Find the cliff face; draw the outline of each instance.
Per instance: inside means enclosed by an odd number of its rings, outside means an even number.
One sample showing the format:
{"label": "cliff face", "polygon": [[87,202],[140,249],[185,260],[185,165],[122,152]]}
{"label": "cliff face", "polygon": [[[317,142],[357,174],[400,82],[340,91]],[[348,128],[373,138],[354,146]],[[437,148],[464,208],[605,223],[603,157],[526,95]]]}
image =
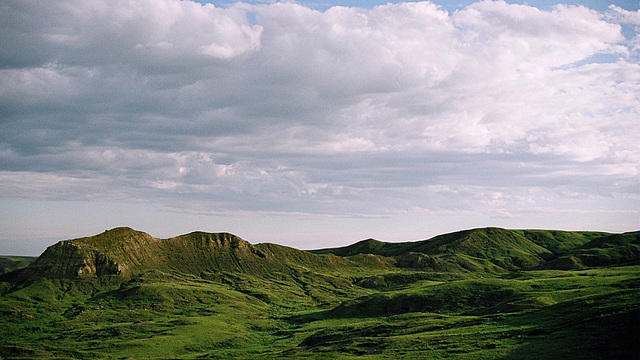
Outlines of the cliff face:
{"label": "cliff face", "polygon": [[177,271],[196,274],[203,272],[228,271],[239,271],[251,273],[264,273],[272,271],[286,271],[288,260],[296,262],[323,261],[317,256],[293,249],[289,250],[306,254],[306,259],[280,259],[279,254],[282,250],[255,246],[236,236],[226,233],[212,233],[196,232],[167,239],[159,239],[129,228],[116,228],[95,236],[63,241],[51,246],[23,272],[22,277],[26,279],[39,278],[60,278],[73,279],[106,276],[116,276],[124,279],[141,271],[152,269],[167,271]]}
{"label": "cliff face", "polygon": [[36,276],[41,275],[45,277],[58,278],[69,278],[84,277],[96,275],[122,275],[124,268],[120,265],[111,257],[101,252],[94,250],[85,251],[77,245],[70,242],[61,242],[50,247],[34,262],[26,269],[30,274]]}
{"label": "cliff face", "polygon": [[25,275],[29,277],[70,278],[83,278],[95,276],[116,275],[125,277],[129,275],[139,267],[151,265],[155,262],[153,257],[155,239],[145,233],[126,228],[118,228],[95,236],[63,241],[51,246],[25,270]]}

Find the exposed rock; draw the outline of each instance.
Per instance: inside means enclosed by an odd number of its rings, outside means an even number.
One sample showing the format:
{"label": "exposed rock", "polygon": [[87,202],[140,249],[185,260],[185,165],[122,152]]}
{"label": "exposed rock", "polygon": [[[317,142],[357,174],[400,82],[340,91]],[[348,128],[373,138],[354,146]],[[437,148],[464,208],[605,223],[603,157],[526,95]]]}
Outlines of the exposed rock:
{"label": "exposed rock", "polygon": [[40,278],[58,278],[77,279],[110,276],[126,279],[138,273],[149,270],[174,271],[196,274],[215,271],[237,271],[260,274],[264,274],[275,271],[289,271],[289,264],[306,264],[327,262],[323,257],[287,247],[269,245],[255,246],[232,234],[196,232],[167,239],[154,238],[148,234],[128,228],[116,228],[95,236],[63,241],[51,246],[20,275],[21,280]]}

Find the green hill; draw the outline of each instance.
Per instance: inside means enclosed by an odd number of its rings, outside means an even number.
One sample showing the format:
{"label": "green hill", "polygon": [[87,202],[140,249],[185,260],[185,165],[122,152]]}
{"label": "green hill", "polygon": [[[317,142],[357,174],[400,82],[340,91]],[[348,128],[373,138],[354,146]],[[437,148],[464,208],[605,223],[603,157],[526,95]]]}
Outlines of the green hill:
{"label": "green hill", "polygon": [[329,265],[338,266],[340,262],[336,257],[319,256],[307,252],[272,244],[264,244],[254,245],[232,234],[195,232],[167,239],[154,238],[146,233],[127,228],[116,228],[95,236],[63,241],[50,247],[18,276],[22,280],[32,280],[36,278],[76,279],[81,278],[106,277],[123,281],[137,274],[151,270],[170,272],[174,271],[198,275],[204,272],[214,272],[223,271],[250,274],[265,274],[287,271],[293,266],[316,267],[321,268]]}
{"label": "green hill", "polygon": [[595,359],[638,359],[639,231],[621,234],[489,228],[466,230],[415,242],[390,243],[369,239],[345,247],[305,251],[274,244],[252,244],[232,234],[195,232],[162,240],[129,228],[117,228],[94,236],[63,241],[49,247],[39,258],[0,276],[0,359],[46,358],[139,359],[178,358],[399,358],[528,359],[551,358]]}
{"label": "green hill", "polygon": [[28,265],[36,259],[36,257],[16,256],[0,256],[0,275],[27,267]]}
{"label": "green hill", "polygon": [[541,267],[549,268],[562,267],[566,260],[573,257],[580,261],[580,268],[584,267],[582,260],[586,260],[587,264],[598,266],[613,264],[633,263],[638,261],[638,231],[622,234],[611,234],[599,232],[580,232],[533,230],[510,230],[498,228],[483,228],[462,231],[438,236],[427,240],[413,242],[387,243],[371,239],[365,240],[346,247],[312,250],[317,254],[332,254],[340,256],[351,257],[360,254],[371,254],[394,258],[398,267],[454,271],[464,271],[492,273]]}
{"label": "green hill", "polygon": [[509,230],[497,228],[472,229],[438,236],[424,241],[389,243],[369,239],[345,247],[305,251],[273,244],[252,244],[232,234],[195,232],[166,239],[154,238],[146,233],[127,228],[116,228],[98,235],[60,242],[50,247],[20,274],[19,279],[30,280],[41,277],[68,279],[99,277],[110,277],[122,281],[147,270],[174,271],[198,275],[204,272],[232,272],[259,275],[290,273],[292,269],[306,269],[318,271],[338,271],[346,267],[354,271],[364,268],[386,269],[390,268],[454,272],[496,273],[537,268],[552,268],[573,258],[580,268],[638,262],[638,232],[618,234],[532,230]]}

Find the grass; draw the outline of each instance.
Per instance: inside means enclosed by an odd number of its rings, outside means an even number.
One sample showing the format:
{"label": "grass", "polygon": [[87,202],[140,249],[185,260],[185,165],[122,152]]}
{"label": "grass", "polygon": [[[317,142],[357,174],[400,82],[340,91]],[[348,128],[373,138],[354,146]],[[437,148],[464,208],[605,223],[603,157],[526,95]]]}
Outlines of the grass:
{"label": "grass", "polygon": [[35,257],[17,256],[0,256],[0,275],[16,270],[21,269],[26,267],[35,260]]}
{"label": "grass", "polygon": [[344,289],[337,293],[327,285],[308,291],[312,274],[301,274],[299,279],[272,283],[250,276],[225,283],[187,274],[150,272],[112,289],[101,289],[89,284],[45,280],[2,296],[0,304],[5,322],[0,332],[0,353],[3,358],[103,358],[107,359],[204,358],[394,358],[401,359],[422,358],[513,359],[569,357],[574,358],[633,358],[638,355],[638,265],[571,271],[547,270],[523,271],[494,278],[457,279],[446,281],[418,280],[390,290],[360,289],[352,292]]}
{"label": "grass", "polygon": [[[524,359],[557,358],[588,359],[638,359],[640,272],[639,264],[596,266],[565,270],[533,266],[507,270],[478,255],[478,241],[489,241],[488,233],[463,232],[450,247],[471,247],[476,254],[445,254],[438,261],[447,261],[447,268],[401,266],[408,255],[424,253],[412,252],[390,256],[352,253],[367,250],[399,252],[398,247],[370,240],[346,250],[349,256],[306,254],[268,244],[239,250],[254,254],[246,258],[223,257],[233,269],[173,268],[169,266],[141,271],[118,282],[91,276],[74,280],[37,277],[26,283],[0,282],[0,359],[44,358],[119,359],[227,358],[250,359],[280,358],[353,359]],[[571,254],[582,256],[596,250],[609,259],[630,259],[627,250],[635,244],[628,237],[612,238],[594,233],[561,234],[550,239],[545,232],[535,231],[516,233],[536,244],[546,244],[557,251],[556,258]],[[501,255],[503,260],[518,252],[513,247]],[[558,238],[567,238],[570,246],[553,243]],[[277,266],[262,260],[271,257],[280,259]],[[514,236],[497,242],[513,246]],[[188,236],[206,240],[211,237],[197,233]],[[434,244],[410,244],[413,250]],[[112,233],[107,241],[120,244]],[[539,251],[528,242],[525,250]],[[467,267],[451,265],[466,262]]]}

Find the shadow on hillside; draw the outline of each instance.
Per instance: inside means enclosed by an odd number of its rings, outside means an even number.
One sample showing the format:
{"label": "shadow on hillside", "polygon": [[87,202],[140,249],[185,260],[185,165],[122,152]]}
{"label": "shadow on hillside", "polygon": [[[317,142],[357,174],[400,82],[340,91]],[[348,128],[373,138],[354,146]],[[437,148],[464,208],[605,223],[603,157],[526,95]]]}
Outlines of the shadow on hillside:
{"label": "shadow on hillside", "polygon": [[542,359],[569,359],[586,360],[597,359],[636,360],[640,358],[639,334],[640,322],[640,315],[638,309],[615,314],[585,321],[579,321],[569,326],[549,333],[541,332],[527,338],[521,346],[516,348],[508,355],[502,358],[503,360]]}

